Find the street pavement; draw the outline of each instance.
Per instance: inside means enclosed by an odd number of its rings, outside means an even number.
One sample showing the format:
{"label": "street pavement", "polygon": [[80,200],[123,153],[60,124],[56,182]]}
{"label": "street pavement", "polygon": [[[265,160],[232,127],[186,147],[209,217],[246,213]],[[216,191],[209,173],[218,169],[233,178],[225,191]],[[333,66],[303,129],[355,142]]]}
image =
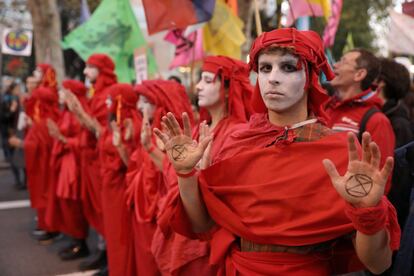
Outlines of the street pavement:
{"label": "street pavement", "polygon": [[[59,250],[67,245],[69,241],[68,237],[61,235],[50,246],[39,245],[37,241],[32,238],[30,233],[36,226],[34,210],[29,207],[29,198],[27,190],[19,191],[14,188],[13,178],[12,174],[3,158],[2,153],[0,153],[0,276],[26,276],[79,275],[92,275],[94,271],[83,273],[78,272],[78,265],[83,260],[65,261],[61,261],[57,254]],[[96,234],[92,232],[88,241],[90,249],[94,250],[96,242]]]}

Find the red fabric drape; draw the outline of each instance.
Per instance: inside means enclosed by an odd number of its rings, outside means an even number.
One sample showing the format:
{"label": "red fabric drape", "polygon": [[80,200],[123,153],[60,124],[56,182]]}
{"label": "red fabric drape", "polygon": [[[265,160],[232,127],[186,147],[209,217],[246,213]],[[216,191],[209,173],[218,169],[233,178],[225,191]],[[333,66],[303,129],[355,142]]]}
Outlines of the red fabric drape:
{"label": "red fabric drape", "polygon": [[[72,113],[65,109],[62,113],[58,122],[58,126],[61,133],[66,139],[66,144],[55,139],[53,145],[51,156],[50,168],[52,181],[46,214],[46,223],[52,228],[78,239],[85,239],[88,231],[88,224],[84,215],[80,195],[80,155],[79,138],[82,128],[80,124]],[[74,93],[83,106],[87,105],[86,92],[86,88],[83,83],[75,80],[65,80],[62,84],[64,88],[68,89]]]}

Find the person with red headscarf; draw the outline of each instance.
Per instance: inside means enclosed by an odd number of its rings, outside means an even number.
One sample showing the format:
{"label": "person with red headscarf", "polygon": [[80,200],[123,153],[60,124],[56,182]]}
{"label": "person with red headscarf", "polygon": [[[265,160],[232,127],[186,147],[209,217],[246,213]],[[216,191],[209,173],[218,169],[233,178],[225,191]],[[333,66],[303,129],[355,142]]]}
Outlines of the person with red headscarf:
{"label": "person with red headscarf", "polygon": [[136,104],[138,100],[138,96],[131,84],[116,84],[109,87],[108,110],[109,123],[112,129],[105,129],[101,136],[99,141],[101,166],[102,172],[102,204],[105,238],[107,247],[108,263],[108,268],[110,275],[116,276],[135,275],[132,234],[132,221],[129,219],[127,206],[125,203],[126,173],[130,156],[139,142],[139,134],[141,122],[141,118],[136,108]]}
{"label": "person with red headscarf", "polygon": [[[74,115],[65,107],[63,110],[57,123],[49,119],[47,122],[49,133],[54,139],[52,149],[50,165],[51,187],[49,190],[49,195],[46,214],[46,222],[50,228],[55,229],[71,237],[73,241],[59,252],[59,255],[62,260],[70,260],[84,257],[89,254],[89,250],[85,240],[88,234],[88,224],[83,212],[82,204],[80,196],[80,150],[78,137],[82,131],[82,127]],[[83,106],[87,106],[86,92],[86,88],[83,83],[76,80],[66,80],[62,82],[63,89],[58,92],[60,105],[64,103],[65,92],[68,90],[75,95]]]}
{"label": "person with red headscarf", "polygon": [[162,118],[167,129],[154,129],[155,133],[164,143],[165,149],[178,177],[179,195],[168,202],[170,211],[163,214],[175,231],[190,237],[208,239],[211,247],[210,262],[219,265],[218,275],[328,275],[357,270],[364,266],[376,274],[390,266],[392,251],[399,247],[400,230],[396,218],[395,210],[384,195],[385,184],[392,170],[393,159],[389,156],[383,168],[379,167],[380,154],[377,145],[370,140],[370,135],[365,132],[362,143],[362,160],[358,156],[359,146],[353,134],[332,134],[325,124],[326,116],[323,111],[322,104],[326,98],[318,79],[321,69],[329,79],[334,76],[324,55],[322,41],[315,32],[286,28],[264,33],[256,39],[250,52],[250,67],[259,74],[252,103],[256,112],[244,126],[240,126],[229,137],[210,167],[198,173],[195,168],[212,139],[210,134],[196,144],[193,140],[187,119],[183,114],[184,128],[180,127],[172,113]]}
{"label": "person with red headscarf", "polygon": [[29,190],[31,205],[37,212],[37,228],[33,233],[39,241],[45,242],[51,240],[56,234],[54,233],[57,229],[50,228],[46,223],[46,211],[48,196],[48,192],[50,188],[50,167],[49,167],[52,149],[53,139],[48,133],[47,122],[49,120],[57,121],[59,115],[58,96],[56,92],[49,88],[42,86],[38,86],[33,92],[30,100],[33,108],[30,118],[33,125],[29,128],[23,141],[16,137],[9,142],[14,146],[24,148],[27,178],[27,182]]}
{"label": "person with red headscarf", "polygon": [[[34,82],[32,83],[36,83],[36,88],[40,87],[44,87],[50,89],[57,94],[57,82],[55,69],[51,65],[47,64],[38,64],[36,68],[33,72],[33,76],[29,78]],[[31,96],[26,98],[24,104],[25,112],[30,119],[33,116],[34,108],[34,101]]]}
{"label": "person with red headscarf", "polygon": [[[70,93],[66,93],[66,102],[69,108],[78,118],[84,127],[80,136],[81,158],[81,196],[85,215],[90,225],[97,230],[101,237],[101,241],[104,234],[104,230],[102,213],[101,192],[102,186],[101,163],[99,157],[98,139],[108,126],[107,109],[106,103],[109,93],[109,88],[118,81],[114,72],[115,66],[111,58],[104,54],[92,54],[87,60],[84,72],[86,77],[92,84],[88,94],[89,100],[87,108],[83,108],[75,96]],[[79,264],[82,270],[94,269],[105,265],[106,261],[104,245],[98,246],[98,252],[91,259]]]}
{"label": "person with red headscarf", "polygon": [[136,275],[159,275],[160,272],[151,250],[153,235],[156,228],[156,219],[159,209],[160,200],[166,193],[167,189],[165,186],[161,169],[164,156],[163,149],[150,133],[150,125],[154,126],[161,127],[161,118],[169,111],[180,112],[191,112],[191,107],[189,99],[183,86],[173,81],[155,80],[150,81],[144,81],[141,85],[137,85],[135,89],[139,96],[138,108],[143,115],[143,121],[141,133],[141,142],[136,149],[131,157],[129,164],[127,176],[127,203],[131,211],[130,215],[133,226],[133,233],[135,253]]}
{"label": "person with red headscarf", "polygon": [[[193,131],[193,139],[198,140],[207,134],[208,125],[214,134],[214,141],[209,153],[200,164],[201,168],[207,160],[215,157],[220,150],[227,136],[229,136],[235,126],[248,120],[251,112],[250,102],[253,90],[249,80],[249,69],[247,64],[224,56],[210,56],[205,58],[203,62],[201,78],[196,87],[196,91],[203,121],[199,127],[195,127]],[[214,275],[215,269],[208,262],[209,251],[207,242],[203,241],[193,240],[171,231],[167,221],[158,221],[159,226],[155,233],[153,243],[153,252],[161,271],[168,275],[190,275],[198,272],[204,275]],[[178,197],[177,177],[173,168],[166,157],[163,166],[163,172],[168,189],[169,197]],[[160,215],[165,211],[161,208]],[[155,242],[156,237],[159,241]]]}

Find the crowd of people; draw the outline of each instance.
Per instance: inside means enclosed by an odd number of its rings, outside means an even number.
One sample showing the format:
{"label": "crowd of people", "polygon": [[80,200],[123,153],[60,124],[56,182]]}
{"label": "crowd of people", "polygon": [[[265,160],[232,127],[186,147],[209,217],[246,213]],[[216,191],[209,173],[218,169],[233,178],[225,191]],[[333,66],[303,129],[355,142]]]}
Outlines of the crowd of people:
{"label": "crowd of people", "polygon": [[[47,64],[39,64],[31,77],[26,80],[26,93],[21,93],[15,83],[9,84],[1,100],[1,135],[4,154],[12,169],[18,190],[28,186],[31,204],[37,215],[37,228],[31,233],[40,243],[50,244],[60,233],[70,237],[72,242],[58,253],[62,261],[88,257],[80,266],[81,270],[100,269],[96,275],[332,275],[364,271],[392,274],[405,225],[414,226],[414,215],[410,207],[411,177],[414,168],[408,168],[407,179],[398,178],[401,174],[394,165],[394,150],[413,142],[414,122],[410,73],[404,66],[390,59],[377,57],[365,49],[354,49],[348,52],[331,68],[325,56],[321,39],[315,32],[286,28],[263,33],[252,44],[249,64],[223,56],[207,56],[203,62],[200,79],[195,88],[196,101],[193,105],[184,86],[176,78],[144,81],[137,85],[118,83],[113,62],[108,55],[97,53],[90,56],[83,73],[91,84],[89,88],[77,80],[66,79],[59,86],[53,68]],[[99,236],[96,252],[90,252],[86,242],[91,228],[95,229]],[[252,70],[257,73],[257,83],[252,85],[249,78]],[[330,82],[322,87],[319,80],[322,72]],[[414,157],[408,147],[406,158]],[[404,250],[413,256],[413,248]],[[405,269],[414,269],[405,262]]]}

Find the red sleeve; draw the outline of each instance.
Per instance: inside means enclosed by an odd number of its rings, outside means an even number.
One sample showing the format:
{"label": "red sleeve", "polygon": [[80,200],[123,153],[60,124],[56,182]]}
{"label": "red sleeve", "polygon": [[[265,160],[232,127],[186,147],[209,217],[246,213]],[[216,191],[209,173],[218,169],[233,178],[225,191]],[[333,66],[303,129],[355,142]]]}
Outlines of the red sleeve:
{"label": "red sleeve", "polygon": [[189,218],[181,200],[179,192],[177,180],[174,186],[170,191],[167,197],[165,206],[163,210],[162,209],[158,218],[158,223],[164,233],[167,235],[169,231],[173,230],[175,232],[191,239],[210,240],[215,232],[218,230],[218,226],[216,225],[212,227],[209,231],[201,233],[194,233],[192,230],[192,226]]}
{"label": "red sleeve", "polygon": [[[379,112],[374,114],[368,122],[366,129],[371,135],[373,141],[377,143],[381,153],[381,166],[383,166],[387,157],[389,156],[393,157],[394,155],[395,141],[395,137],[393,129],[390,122],[386,116],[382,113]],[[386,185],[385,194],[389,194],[388,193],[391,187],[391,174]]]}
{"label": "red sleeve", "polygon": [[66,141],[67,141],[66,145],[72,149],[78,149],[80,145],[79,140],[79,138],[77,137],[66,137]]}

